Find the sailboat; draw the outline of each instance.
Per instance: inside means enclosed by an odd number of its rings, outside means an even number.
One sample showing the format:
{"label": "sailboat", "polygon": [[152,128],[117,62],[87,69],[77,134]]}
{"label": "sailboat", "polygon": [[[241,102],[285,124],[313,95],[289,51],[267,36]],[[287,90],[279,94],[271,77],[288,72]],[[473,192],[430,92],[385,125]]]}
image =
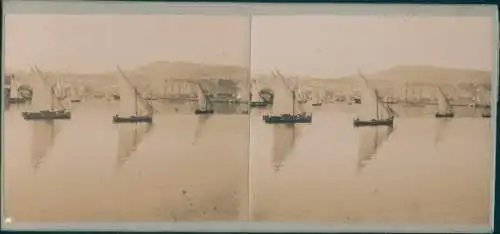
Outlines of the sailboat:
{"label": "sailboat", "polygon": [[28,99],[22,96],[20,90],[20,84],[17,78],[13,75],[11,76],[10,77],[10,89],[9,96],[7,100],[7,103],[10,104],[20,104],[24,103],[28,101]]}
{"label": "sailboat", "polygon": [[453,109],[445,95],[442,89],[438,86],[436,86],[436,95],[438,103],[438,109],[434,116],[437,118],[452,118],[454,117],[454,113]]}
{"label": "sailboat", "polygon": [[37,170],[40,166],[54,144],[55,142],[55,138],[59,132],[58,126],[57,126],[55,121],[51,120],[45,120],[43,121],[39,121],[33,122],[33,126],[32,145],[31,147],[32,151],[31,161],[34,169]]}
{"label": "sailboat", "polygon": [[196,83],[197,87],[197,93],[198,105],[196,109],[195,110],[195,114],[198,115],[210,114],[214,114],[213,104],[212,104],[210,100],[207,96],[207,92],[202,88],[200,83]]}
{"label": "sailboat", "polygon": [[273,75],[275,77],[275,81],[278,77],[280,81],[276,88],[274,95],[272,114],[267,114],[263,116],[263,120],[267,123],[272,124],[283,124],[306,123],[312,123],[312,114],[305,112],[302,105],[299,101],[297,97],[297,85],[294,87],[289,87],[284,78],[277,70]]}
{"label": "sailboat", "polygon": [[22,112],[22,115],[25,120],[40,120],[63,119],[71,119],[71,112],[67,110],[56,95],[55,90],[53,86],[48,85],[40,70],[35,66],[35,71],[36,75],[33,81],[33,86],[32,107],[32,111],[26,112]]}
{"label": "sailboat", "polygon": [[119,166],[124,164],[130,157],[132,153],[136,151],[137,147],[141,142],[144,136],[151,131],[153,124],[149,123],[133,123],[135,124],[119,125],[118,150],[118,160],[117,162]]}
{"label": "sailboat", "polygon": [[267,106],[267,102],[266,102],[261,98],[255,79],[251,85],[250,98],[250,107],[265,107]]}
{"label": "sailboat", "polygon": [[313,95],[314,103],[313,101],[312,106],[322,106],[323,102],[323,101],[318,92],[316,91],[314,91],[313,93],[314,97]]}
{"label": "sailboat", "polygon": [[360,140],[359,142],[358,161],[357,167],[359,171],[366,166],[367,162],[373,159],[376,155],[377,151],[383,142],[385,142],[393,131],[394,130],[392,126],[377,126],[373,128],[365,128],[359,129],[359,134]]}
{"label": "sailboat", "polygon": [[274,125],[274,131],[273,152],[272,161],[275,171],[276,172],[280,170],[283,165],[283,162],[293,149],[299,134],[298,129],[296,125]]}
{"label": "sailboat", "polygon": [[394,112],[391,108],[386,105],[382,103],[376,90],[370,87],[368,82],[366,78],[359,70],[358,72],[362,85],[361,93],[362,92],[361,99],[362,97],[361,105],[363,105],[362,109],[361,120],[358,116],[355,120],[354,118],[353,124],[355,127],[368,126],[379,126],[384,125],[389,126],[393,126]]}
{"label": "sailboat", "polygon": [[491,99],[490,98],[490,95],[485,94],[485,92],[483,91],[481,92],[477,92],[474,105],[474,108],[482,108],[481,117],[486,118],[491,118],[491,106],[487,100]]}
{"label": "sailboat", "polygon": [[113,118],[113,123],[136,123],[143,122],[152,123],[153,119],[153,107],[141,97],[137,89],[132,85],[123,72],[118,66],[117,69],[120,74],[119,79],[120,99],[120,114],[116,114]]}

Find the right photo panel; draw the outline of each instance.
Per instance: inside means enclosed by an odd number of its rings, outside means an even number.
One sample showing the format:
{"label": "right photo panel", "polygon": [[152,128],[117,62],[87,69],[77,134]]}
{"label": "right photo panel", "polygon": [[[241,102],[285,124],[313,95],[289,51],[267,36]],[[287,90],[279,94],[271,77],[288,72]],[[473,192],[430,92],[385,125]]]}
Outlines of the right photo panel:
{"label": "right photo panel", "polygon": [[325,15],[257,15],[252,17],[251,37],[250,154],[250,220],[257,222],[318,223],[359,225],[408,226],[448,225],[455,226],[489,226],[491,218],[492,180],[493,173],[491,99],[494,58],[492,17],[469,16]]}

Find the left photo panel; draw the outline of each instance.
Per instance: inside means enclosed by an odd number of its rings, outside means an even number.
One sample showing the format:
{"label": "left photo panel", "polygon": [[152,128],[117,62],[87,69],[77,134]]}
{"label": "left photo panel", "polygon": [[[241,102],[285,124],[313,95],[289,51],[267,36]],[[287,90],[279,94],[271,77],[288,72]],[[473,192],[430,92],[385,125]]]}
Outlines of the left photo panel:
{"label": "left photo panel", "polygon": [[94,15],[86,14],[4,14],[4,40],[3,167],[3,217],[10,222],[143,222],[239,221],[248,221],[248,192],[249,119],[248,115],[250,52],[250,17],[225,15],[123,14]]}

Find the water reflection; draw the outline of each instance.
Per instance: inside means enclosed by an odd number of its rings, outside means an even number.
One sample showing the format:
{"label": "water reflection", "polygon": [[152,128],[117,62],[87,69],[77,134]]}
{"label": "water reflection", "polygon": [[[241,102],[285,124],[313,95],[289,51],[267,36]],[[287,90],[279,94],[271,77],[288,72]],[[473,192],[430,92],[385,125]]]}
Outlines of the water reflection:
{"label": "water reflection", "polygon": [[451,119],[445,118],[437,118],[436,121],[436,131],[434,141],[434,145],[435,147],[443,140],[445,131],[451,121]]}
{"label": "water reflection", "polygon": [[53,120],[47,120],[43,121],[32,121],[33,126],[32,145],[32,158],[31,156],[32,165],[35,171],[38,170],[44,159],[47,155],[54,144],[55,138],[60,131],[60,126]]}
{"label": "water reflection", "polygon": [[273,153],[272,161],[275,171],[278,172],[283,165],[283,163],[286,158],[290,153],[294,147],[297,140],[300,134],[297,126],[292,124],[288,125],[288,124],[283,125],[279,124],[274,126],[274,130]]}
{"label": "water reflection", "polygon": [[119,134],[118,137],[118,148],[117,165],[121,166],[128,161],[134,151],[135,152],[138,146],[145,135],[150,132],[153,127],[153,123],[132,123],[128,124],[119,124],[118,127]]}
{"label": "water reflection", "polygon": [[382,144],[382,143],[386,141],[393,132],[394,128],[390,126],[378,126],[374,127],[358,128],[360,140],[359,144],[358,159],[357,168],[359,173],[366,166],[368,162],[376,157],[377,151]]}
{"label": "water reflection", "polygon": [[200,115],[198,116],[197,125],[195,131],[194,138],[192,144],[195,145],[201,137],[202,135],[203,130],[206,125],[207,121],[213,116],[211,115]]}

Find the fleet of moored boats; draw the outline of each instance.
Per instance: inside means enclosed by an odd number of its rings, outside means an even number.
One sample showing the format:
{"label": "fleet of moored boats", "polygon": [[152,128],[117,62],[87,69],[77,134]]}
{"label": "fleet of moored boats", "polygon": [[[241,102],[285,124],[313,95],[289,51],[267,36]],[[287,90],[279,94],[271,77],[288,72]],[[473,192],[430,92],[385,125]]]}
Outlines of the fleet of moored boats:
{"label": "fleet of moored boats", "polygon": [[[276,69],[272,74],[276,84],[273,97],[272,113],[262,115],[263,122],[270,124],[289,124],[312,123],[313,118],[312,113],[304,111],[303,104],[307,102],[298,85],[298,80],[294,78],[292,84]],[[32,81],[33,92],[31,98],[32,111],[22,112],[22,117],[27,120],[44,120],[71,119],[71,111],[65,108],[56,94],[54,87],[48,85],[42,72],[36,66],[30,70],[37,76]],[[119,75],[120,104],[120,111],[112,117],[113,123],[137,123],[141,122],[152,123],[155,110],[151,104],[143,98],[121,69],[117,67]],[[380,99],[376,89],[372,88],[364,75],[358,70],[358,75],[361,86],[361,98],[360,102],[363,106],[360,113],[353,121],[353,127],[374,126],[393,126],[396,113],[388,104]],[[209,94],[199,83],[196,83],[198,104],[194,112],[195,115],[210,115],[215,113]],[[455,114],[452,106],[441,88],[436,86],[436,94],[438,102],[438,109],[435,114],[435,118],[453,118]],[[267,107],[269,103],[258,94],[257,83],[251,84],[249,108]],[[312,106],[323,106],[323,101],[320,96],[316,93]],[[481,117],[491,118],[490,108],[486,108]]]}

